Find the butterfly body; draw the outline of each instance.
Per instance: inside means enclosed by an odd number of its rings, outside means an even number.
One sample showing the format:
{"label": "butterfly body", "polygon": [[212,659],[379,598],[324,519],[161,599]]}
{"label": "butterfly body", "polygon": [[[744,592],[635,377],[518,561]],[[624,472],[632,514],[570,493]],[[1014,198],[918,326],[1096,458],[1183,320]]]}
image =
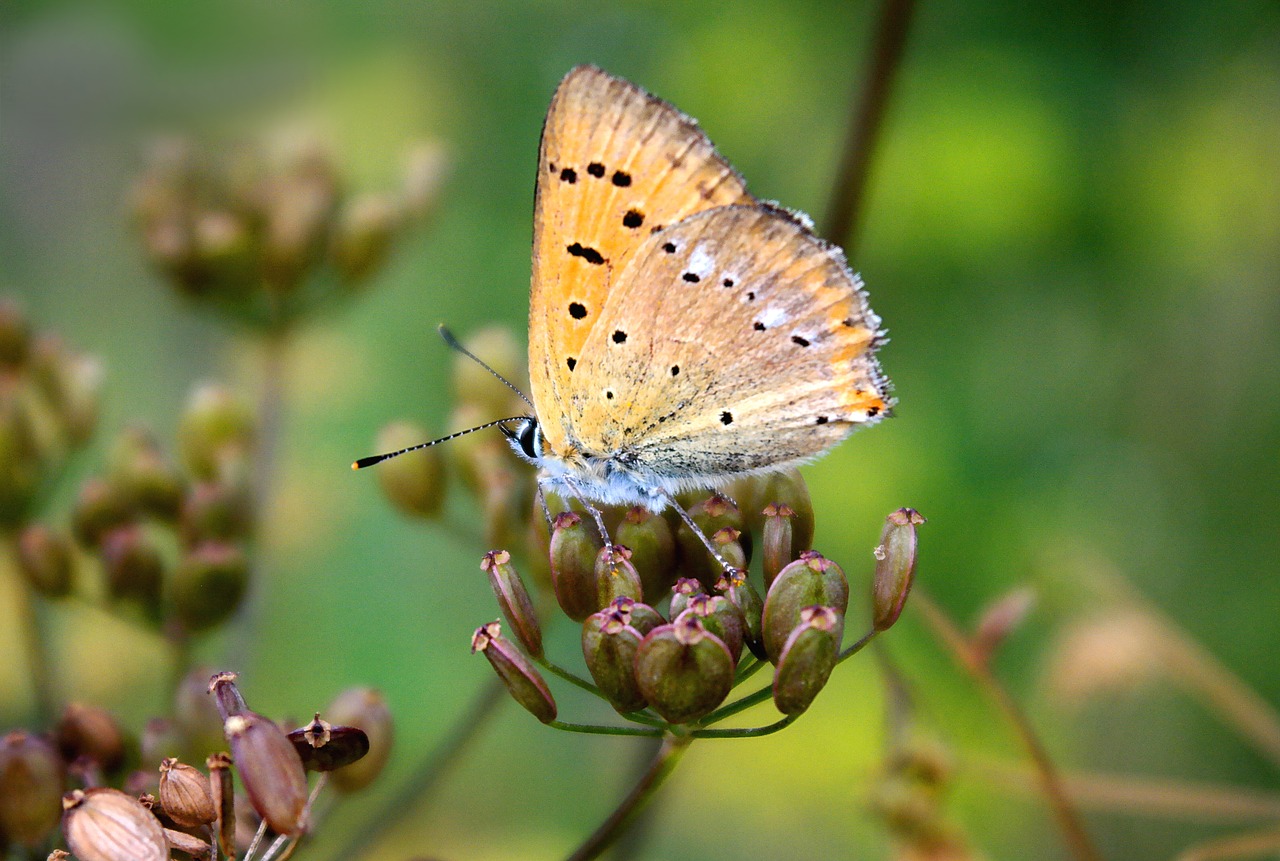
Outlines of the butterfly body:
{"label": "butterfly body", "polygon": [[874,353],[884,335],[841,251],[813,235],[806,219],[754,198],[693,120],[644,91],[589,65],[567,74],[551,103],[540,148],[536,202],[529,338],[530,375],[535,416],[506,431],[516,452],[539,467],[539,484],[546,490],[605,505],[638,504],[660,511],[679,491],[720,486],[738,477],[790,467],[824,453],[857,426],[880,420],[892,404]]}

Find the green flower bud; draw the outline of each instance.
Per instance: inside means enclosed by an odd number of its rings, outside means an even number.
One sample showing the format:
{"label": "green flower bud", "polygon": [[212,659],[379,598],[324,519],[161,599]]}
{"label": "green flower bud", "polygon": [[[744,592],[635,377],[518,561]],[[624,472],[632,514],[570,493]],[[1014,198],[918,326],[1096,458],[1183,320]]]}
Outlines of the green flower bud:
{"label": "green flower bud", "polygon": [[781,570],[796,558],[798,551],[793,550],[793,534],[792,521],[795,517],[795,512],[788,505],[770,503],[763,509],[764,521],[762,542],[763,546],[763,571],[766,588],[771,584]]}
{"label": "green flower bud", "polygon": [[36,522],[24,528],[18,537],[17,556],[20,570],[28,584],[38,593],[50,598],[60,598],[69,594],[74,586],[72,549],[67,536]]}
{"label": "green flower bud", "polygon": [[101,478],[90,478],[82,484],[72,512],[72,530],[77,540],[86,548],[96,548],[107,533],[133,522],[136,513],[126,496],[118,488]]}
{"label": "green flower bud", "polygon": [[217,812],[213,802],[211,785],[208,777],[197,769],[170,757],[162,760],[159,767],[160,774],[158,799],[165,814],[180,826],[193,828],[209,824],[216,819]]}
{"label": "green flower bud", "polygon": [[[680,569],[684,576],[698,579],[709,589],[722,572],[721,566],[708,552],[700,537],[694,533],[688,525],[682,521],[676,532],[676,538],[680,551]],[[687,513],[708,538],[724,527],[731,527],[741,532],[744,527],[743,517],[735,505],[725,496],[714,494],[689,508]]]}
{"label": "green flower bud", "polygon": [[735,667],[739,661],[744,643],[745,627],[745,620],[741,611],[724,597],[701,594],[689,597],[687,611],[695,614],[700,620],[709,632],[721,639],[729,650]]}
{"label": "green flower bud", "polygon": [[370,744],[367,734],[359,728],[341,725],[333,725],[321,719],[318,712],[311,723],[287,733],[307,771],[331,772],[357,762],[368,753]]}
{"label": "green flower bud", "polygon": [[6,525],[15,525],[25,520],[28,506],[39,487],[44,467],[42,455],[30,413],[13,387],[13,380],[0,387],[0,522]]}
{"label": "green flower bud", "polygon": [[472,641],[471,652],[482,651],[515,700],[543,723],[548,723],[556,719],[557,708],[553,697],[541,676],[525,656],[501,635],[501,625],[495,621],[476,629]]}
{"label": "green flower bud", "polygon": [[480,567],[488,573],[491,587],[502,611],[517,639],[526,652],[536,658],[540,658],[543,653],[542,634],[533,603],[519,575],[512,564],[509,552],[501,549],[485,553]]}
{"label": "green flower bud", "polygon": [[772,584],[766,597],[762,618],[762,634],[767,657],[776,665],[789,634],[801,623],[801,609],[814,605],[821,605],[834,608],[842,617],[847,610],[848,600],[848,583],[841,568],[815,551],[804,551],[798,560],[785,567]]}
{"label": "green flower bud", "polygon": [[617,597],[628,597],[639,601],[642,597],[642,585],[638,574],[630,561],[630,550],[622,545],[614,544],[610,555],[609,548],[602,548],[597,555],[595,567],[595,579],[597,591],[595,610],[608,606]]}
{"label": "green flower bud", "polygon": [[66,843],[79,861],[168,861],[169,853],[162,826],[157,818],[136,799],[118,790],[109,788],[94,788],[87,790],[74,790],[63,797],[63,832]]}
{"label": "green flower bud", "polygon": [[[440,513],[445,499],[445,475],[442,453],[438,447],[430,447],[383,462],[376,470],[383,493],[392,504],[406,516],[432,519]],[[398,421],[385,426],[380,432],[374,447],[378,451],[395,451],[426,441],[429,437],[424,429],[408,421]]]}
{"label": "green flower bud", "polygon": [[214,384],[205,384],[194,391],[181,418],[178,435],[183,460],[188,470],[198,479],[213,480],[231,477],[247,459],[254,441],[256,422],[251,410],[227,388]]}
{"label": "green flower bud", "polygon": [[158,612],[166,567],[163,555],[153,534],[138,525],[126,525],[111,530],[101,539],[100,552],[108,595],[115,600],[136,600],[151,613]]}
{"label": "green flower bud", "polygon": [[806,710],[818,693],[826,684],[838,658],[843,630],[843,616],[830,607],[814,606],[802,609],[800,623],[790,634],[781,651],[773,684],[773,699],[779,711],[786,715],[799,714]]}
{"label": "green flower bud", "polygon": [[181,525],[183,541],[190,546],[206,540],[218,539],[230,541],[249,537],[254,521],[251,495],[248,488],[237,483],[210,481],[202,481],[195,484],[186,495],[182,503]]}
{"label": "green flower bud", "polygon": [[659,626],[645,636],[638,647],[635,663],[636,676],[644,697],[657,713],[670,723],[678,724],[690,722],[708,714],[725,699],[732,687],[735,666],[728,649],[718,637],[708,632],[696,615],[686,612],[669,625]]}
{"label": "green flower bud", "polygon": [[918,539],[917,529],[926,519],[913,509],[903,508],[888,515],[875,555],[876,561],[872,592],[873,622],[876,631],[886,630],[896,622],[902,611],[913,583],[916,564]]}
{"label": "green flower bud", "polygon": [[679,578],[673,586],[668,615],[673,620],[682,614],[687,607],[689,599],[695,595],[704,593],[703,587],[699,580],[691,578]]}
{"label": "green flower bud", "polygon": [[17,729],[0,739],[0,832],[19,845],[34,847],[44,842],[48,834],[56,827],[61,813],[60,798],[65,787],[66,773],[65,765],[52,744],[44,738]]}
{"label": "green flower bud", "polygon": [[66,761],[70,762],[82,757],[90,758],[104,770],[112,771],[122,762],[125,750],[125,739],[119,725],[110,712],[100,707],[73,701],[65,707],[55,731],[59,747]]}
{"label": "green flower bud", "polygon": [[400,225],[401,214],[395,202],[385,194],[365,193],[345,202],[339,210],[330,250],[331,257],[341,277],[350,282],[359,282],[371,275],[385,263]]}
{"label": "green flower bud", "polygon": [[218,625],[230,617],[238,608],[246,590],[249,573],[247,559],[242,549],[236,544],[218,541],[204,541],[186,553],[174,573],[171,591],[172,605],[175,616],[192,631],[199,631]]}
{"label": "green flower bud", "polygon": [[632,626],[644,636],[654,628],[667,622],[659,612],[652,607],[626,596],[620,596],[611,602],[610,607],[622,615],[625,624]]}
{"label": "green flower bud", "polygon": [[369,740],[369,753],[361,759],[331,773],[330,782],[341,792],[353,792],[365,788],[379,776],[389,760],[394,738],[394,722],[381,693],[371,688],[354,686],[340,693],[330,705],[327,712],[334,722],[363,730]]}
{"label": "green flower bud", "polygon": [[594,525],[587,523],[575,512],[563,512],[555,517],[550,545],[550,555],[552,579],[557,601],[564,612],[572,619],[580,622],[599,609],[595,570],[597,556],[601,549],[601,541]]}
{"label": "green flower bud", "polygon": [[739,569],[731,575],[727,574],[723,575],[714,587],[736,606],[742,615],[744,627],[743,636],[745,644],[758,659],[765,660],[767,656],[763,646],[762,625],[763,601],[743,570]]}
{"label": "green flower bud", "polygon": [[[712,543],[721,557],[732,569],[746,571],[749,563],[747,555],[742,542],[744,537],[749,540],[749,536],[734,527],[724,527],[710,536]],[[723,567],[716,563],[713,571],[708,575],[713,577],[713,583],[723,574]]]}
{"label": "green flower bud", "polygon": [[166,520],[171,520],[177,515],[182,499],[182,480],[173,464],[169,462],[150,433],[139,427],[132,427],[122,432],[116,441],[112,455],[109,473],[110,484],[119,490],[130,506],[144,513]]}
{"label": "green flower bud", "polygon": [[302,762],[286,734],[275,724],[264,716],[248,711],[228,717],[224,723],[224,730],[235,763],[251,805],[277,834],[296,835],[303,827],[302,817],[308,795],[307,780]]}
{"label": "green flower bud", "polygon": [[653,513],[639,505],[627,510],[614,534],[616,542],[631,549],[631,562],[640,576],[643,594],[646,600],[656,601],[670,589],[676,575],[675,563],[676,552],[675,539],[671,529],[664,517]]}
{"label": "green flower bud", "polygon": [[637,629],[627,624],[628,613],[612,606],[592,615],[583,623],[582,648],[588,669],[596,684],[617,711],[624,714],[641,709],[647,704],[640,690],[635,673],[635,659],[637,650],[643,636]]}

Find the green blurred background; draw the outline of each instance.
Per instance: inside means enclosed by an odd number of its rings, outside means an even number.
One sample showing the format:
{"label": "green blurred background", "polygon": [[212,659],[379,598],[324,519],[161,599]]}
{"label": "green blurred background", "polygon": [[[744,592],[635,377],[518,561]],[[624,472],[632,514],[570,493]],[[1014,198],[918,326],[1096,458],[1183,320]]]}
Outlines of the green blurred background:
{"label": "green blurred background", "polygon": [[[969,621],[993,598],[1019,583],[1039,586],[1041,603],[996,661],[1064,767],[1275,789],[1277,771],[1202,706],[1164,682],[1067,708],[1045,682],[1058,630],[1099,600],[1084,584],[1101,570],[1126,577],[1273,705],[1280,696],[1280,140],[1280,5],[1180,2],[1038,4],[939,0],[920,3],[872,175],[855,264],[893,338],[881,357],[901,399],[896,419],[856,436],[806,471],[818,510],[818,547],[864,579],[883,515],[903,504],[927,514],[920,579],[955,616]],[[214,4],[23,2],[0,8],[0,289],[19,298],[34,322],[105,361],[108,396],[99,441],[60,490],[65,501],[123,424],[142,419],[169,439],[192,384],[217,378],[253,394],[261,384],[249,340],[183,304],[146,265],[130,228],[126,198],[149,135],[177,130],[215,139],[302,124],[326,136],[356,186],[390,187],[405,146],[425,136],[445,141],[455,164],[433,225],[401,246],[368,295],[309,326],[291,349],[278,487],[266,537],[263,634],[238,670],[255,709],[304,717],[348,684],[382,687],[400,723],[394,773],[324,825],[329,850],[458,716],[491,671],[466,649],[471,629],[496,615],[475,544],[447,528],[404,521],[382,499],[374,477],[347,470],[387,420],[408,415],[439,431],[449,410],[448,353],[432,331],[443,320],[462,333],[490,322],[525,327],[532,186],[540,123],[556,81],[574,64],[591,61],[649,88],[697,118],[757,194],[820,215],[826,207],[852,93],[861,77],[877,7],[865,2],[504,3],[348,2],[273,4],[227,0]],[[846,663],[803,721],[776,737],[697,744],[661,798],[642,858],[886,858],[888,838],[865,808],[884,745],[883,694],[874,658]],[[603,818],[644,753],[635,741],[556,734],[506,702],[502,713],[438,793],[369,857],[556,858]],[[991,858],[1065,858],[1041,798],[986,783],[963,763],[1017,760],[1019,747],[986,701],[911,613],[884,641],[910,680],[925,722],[960,760],[954,815]],[[74,694],[113,706],[135,726],[160,709],[164,656],[152,639],[86,610],[56,617]],[[1094,810],[1087,820],[1109,859],[1161,859],[1233,827]],[[0,613],[0,729],[24,720],[29,704],[16,630]],[[565,719],[609,719],[604,708],[565,692]],[[567,623],[553,631],[551,651],[575,663],[576,634]],[[215,664],[229,644],[215,637],[202,651]]]}

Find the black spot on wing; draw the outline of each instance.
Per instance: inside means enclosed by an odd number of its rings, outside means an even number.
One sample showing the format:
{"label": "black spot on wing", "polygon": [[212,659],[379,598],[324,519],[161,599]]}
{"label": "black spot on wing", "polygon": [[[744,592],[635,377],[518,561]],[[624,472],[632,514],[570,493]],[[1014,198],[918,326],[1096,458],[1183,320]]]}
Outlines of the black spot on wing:
{"label": "black spot on wing", "polygon": [[622,330],[615,330],[612,335],[612,341],[617,344],[625,343],[628,337],[626,332]]}
{"label": "black spot on wing", "polygon": [[824,416],[818,416],[815,423],[818,425],[823,425],[829,422],[828,417]]}
{"label": "black spot on wing", "polygon": [[616,186],[621,187],[626,187],[631,185],[632,181],[630,174],[623,171],[615,171],[611,179],[612,183]]}
{"label": "black spot on wing", "polygon": [[571,372],[575,369],[577,362],[576,358],[572,357],[568,357],[566,361],[567,366],[569,371]]}
{"label": "black spot on wing", "polygon": [[725,278],[722,283],[724,288],[732,288],[735,283],[733,279]]}
{"label": "black spot on wing", "polygon": [[599,265],[604,264],[605,260],[598,250],[575,242],[565,248],[571,256],[580,257],[594,265]]}
{"label": "black spot on wing", "polygon": [[674,243],[668,242],[662,246],[664,252],[669,253],[667,254],[676,253],[677,247]]}
{"label": "black spot on wing", "polygon": [[801,336],[793,335],[791,338],[792,342],[799,346],[804,347],[810,346],[811,342],[807,339]]}
{"label": "black spot on wing", "polygon": [[571,302],[568,309],[572,318],[580,320],[586,317],[588,312],[586,308],[582,303],[576,302]]}
{"label": "black spot on wing", "polygon": [[730,425],[733,421],[733,417],[731,411],[721,411],[719,419],[723,425]]}
{"label": "black spot on wing", "polygon": [[644,218],[643,213],[633,209],[627,212],[623,217],[622,221],[624,226],[633,229],[639,228],[643,224]]}
{"label": "black spot on wing", "polygon": [[670,370],[670,373],[672,377],[678,376],[680,372],[680,367],[677,365],[673,365]]}
{"label": "black spot on wing", "polygon": [[593,162],[587,166],[587,172],[592,176],[598,178],[604,176],[605,168],[601,163]]}
{"label": "black spot on wing", "polygon": [[699,275],[690,271],[683,273],[682,278],[685,282],[692,283],[697,283],[701,280]]}
{"label": "black spot on wing", "polygon": [[759,331],[765,331],[767,327],[766,328],[765,324],[759,321],[754,321],[753,326],[754,330]]}
{"label": "black spot on wing", "polygon": [[572,184],[576,183],[577,177],[576,171],[571,168],[565,168],[560,171],[560,181]]}

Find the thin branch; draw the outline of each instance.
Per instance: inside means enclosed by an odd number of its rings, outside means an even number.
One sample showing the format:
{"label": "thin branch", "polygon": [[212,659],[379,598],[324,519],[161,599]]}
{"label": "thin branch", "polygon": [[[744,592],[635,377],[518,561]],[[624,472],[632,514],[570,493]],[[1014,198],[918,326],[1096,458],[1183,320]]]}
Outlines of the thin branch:
{"label": "thin branch", "polygon": [[748,738],[769,735],[785,728],[798,718],[800,714],[791,714],[774,723],[760,727],[732,729],[697,729],[692,732],[693,738]]}
{"label": "thin branch", "polygon": [[912,595],[912,604],[921,611],[930,628],[957,661],[975,680],[1003,714],[1026,749],[1037,771],[1040,783],[1072,854],[1080,861],[1101,861],[1101,856],[1091,840],[1058,775],[1056,767],[1027,716],[986,663],[975,659],[966,637],[959,627],[917,584]]}
{"label": "thin branch", "polygon": [[835,187],[823,224],[826,238],[843,246],[851,257],[856,241],[869,168],[894,79],[902,60],[914,7],[914,0],[886,0],[881,10],[873,43],[873,48],[860,96],[852,101],[846,140],[835,183]]}
{"label": "thin branch", "polygon": [[1193,846],[1178,855],[1175,861],[1237,861],[1248,858],[1274,857],[1275,850],[1280,849],[1280,830],[1272,828],[1248,834],[1218,839]]}
{"label": "thin branch", "polygon": [[654,728],[621,727],[615,726],[570,723],[554,720],[547,723],[547,726],[564,731],[589,734],[629,736],[660,738],[665,735],[665,730]]}

